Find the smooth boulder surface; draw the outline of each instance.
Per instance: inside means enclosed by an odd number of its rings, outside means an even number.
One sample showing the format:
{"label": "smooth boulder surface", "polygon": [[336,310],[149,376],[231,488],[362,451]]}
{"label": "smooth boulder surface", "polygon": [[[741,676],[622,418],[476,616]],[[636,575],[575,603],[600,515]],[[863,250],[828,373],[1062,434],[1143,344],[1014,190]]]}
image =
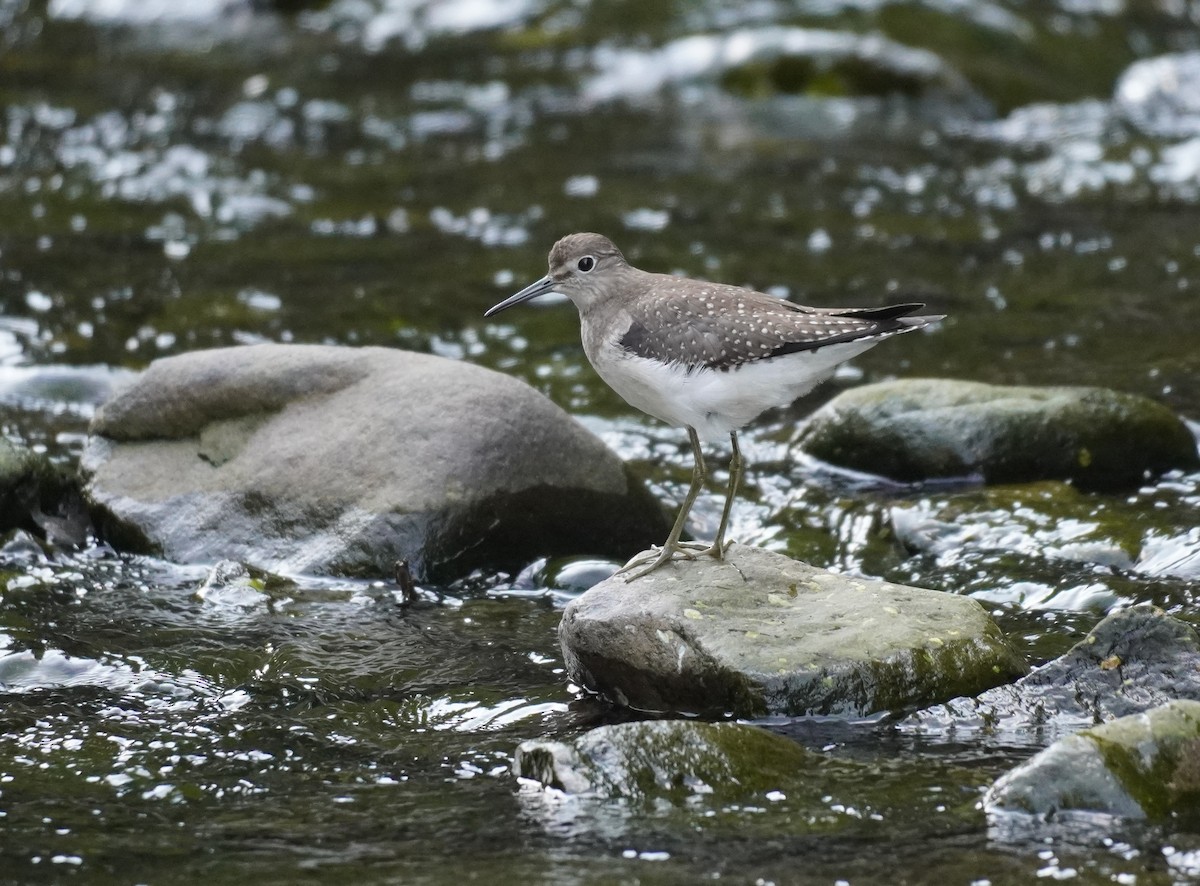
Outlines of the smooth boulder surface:
{"label": "smooth boulder surface", "polygon": [[947,379],[907,379],[863,386],[842,393],[812,415],[798,433],[795,442],[814,457],[833,464],[906,482],[940,478],[982,477],[987,483],[1009,483],[1051,479],[1070,480],[1085,489],[1117,489],[1139,485],[1148,475],[1200,466],[1196,439],[1182,421],[1166,407],[1142,397],[1094,387],[1037,387],[999,386]]}
{"label": "smooth boulder surface", "polygon": [[1046,816],[1065,810],[1105,813],[1126,818],[1177,819],[1200,823],[1200,702],[1174,701],[1144,713],[1127,716],[1060,740],[999,779],[985,795],[984,806],[988,813],[1020,812]]}
{"label": "smooth boulder surface", "polygon": [[1046,737],[1069,732],[1138,713],[1177,699],[1200,701],[1200,636],[1192,626],[1147,604],[1110,614],[1068,652],[1011,685],[996,687],[974,698],[961,698],[917,712],[902,723],[900,728],[933,734],[985,730],[1006,735],[1011,740],[1041,741]]}
{"label": "smooth boulder surface", "polygon": [[438,357],[390,349],[268,344],[194,352],[158,361],[98,411],[81,465],[88,478],[86,493],[107,537],[116,543],[187,563],[233,559],[272,571],[391,576],[397,559],[405,559],[418,579],[449,579],[485,563],[512,567],[542,554],[589,552],[619,556],[666,532],[664,513],[604,444],[558,407],[523,382],[483,368]]}
{"label": "smooth boulder surface", "polygon": [[1021,676],[1028,668],[984,609],[975,600],[950,594],[830,573],[759,548],[732,545],[721,563],[708,558],[679,559],[629,584],[620,574],[597,585],[567,605],[558,633],[570,678],[620,704],[639,709],[739,716],[826,714],[855,715],[909,709],[985,689]]}

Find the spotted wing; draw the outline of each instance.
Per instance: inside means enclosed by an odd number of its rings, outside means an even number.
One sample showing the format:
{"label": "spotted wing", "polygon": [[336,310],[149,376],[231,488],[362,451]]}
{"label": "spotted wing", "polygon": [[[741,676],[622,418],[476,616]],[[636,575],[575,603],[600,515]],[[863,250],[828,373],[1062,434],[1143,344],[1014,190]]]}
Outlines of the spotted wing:
{"label": "spotted wing", "polygon": [[937,317],[906,317],[923,305],[907,304],[874,309],[818,309],[805,307],[738,287],[705,284],[665,277],[654,288],[654,298],[637,299],[630,308],[631,324],[618,342],[629,353],[667,363],[682,365],[690,370],[699,368],[726,369],[746,363],[819,348],[834,344],[884,336],[923,326]]}

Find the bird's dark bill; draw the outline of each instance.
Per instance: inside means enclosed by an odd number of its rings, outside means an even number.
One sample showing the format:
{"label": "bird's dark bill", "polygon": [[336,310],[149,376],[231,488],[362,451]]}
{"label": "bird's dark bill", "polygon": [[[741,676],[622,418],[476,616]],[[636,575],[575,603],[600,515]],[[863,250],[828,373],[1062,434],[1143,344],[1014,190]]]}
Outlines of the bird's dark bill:
{"label": "bird's dark bill", "polygon": [[490,317],[513,306],[553,291],[555,287],[555,281],[547,276],[516,293],[486,311],[484,317]]}

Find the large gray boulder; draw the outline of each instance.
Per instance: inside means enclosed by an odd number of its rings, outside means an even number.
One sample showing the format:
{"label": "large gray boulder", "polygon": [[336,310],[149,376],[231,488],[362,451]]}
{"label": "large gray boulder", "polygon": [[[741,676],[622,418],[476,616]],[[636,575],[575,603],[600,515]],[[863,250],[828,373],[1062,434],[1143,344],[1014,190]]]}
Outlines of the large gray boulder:
{"label": "large gray boulder", "polygon": [[989,814],[1019,812],[1046,816],[1066,810],[1106,813],[1126,818],[1173,819],[1177,822],[1200,823],[1200,702],[1174,701],[1141,714],[1127,716],[1064,738],[998,779],[985,796],[984,807]]}
{"label": "large gray boulder", "polygon": [[1200,700],[1200,637],[1194,627],[1148,604],[1112,613],[1100,622],[1087,636],[1064,655],[1047,663],[1012,685],[998,686],[973,698],[960,698],[914,713],[899,725],[903,730],[939,734],[987,731],[1017,742],[1063,734],[1144,711],[1177,699]]}
{"label": "large gray boulder", "polygon": [[795,442],[808,453],[830,463],[902,481],[979,476],[989,483],[1010,483],[1050,479],[1071,480],[1083,489],[1113,489],[1138,485],[1148,475],[1200,465],[1197,442],[1185,424],[1166,407],[1142,397],[1094,387],[1033,387],[999,386],[947,379],[907,379],[862,386],[842,393],[812,415],[798,433]]}
{"label": "large gray boulder", "polygon": [[88,479],[86,493],[106,535],[117,543],[186,563],[237,559],[268,570],[391,576],[396,559],[406,559],[418,579],[447,579],[485,563],[512,567],[542,554],[589,552],[620,556],[667,531],[663,512],[603,443],[539,393],[518,380],[466,363],[391,349],[269,344],[189,353],[158,361],[96,414],[82,466]]}
{"label": "large gray boulder", "polygon": [[640,709],[743,716],[825,714],[856,715],[906,709],[980,691],[1025,674],[1025,663],[981,606],[971,598],[827,572],[762,549],[733,544],[722,563],[707,557],[675,561],[629,584],[620,574],[593,587],[566,607],[558,633],[570,678],[621,704]]}

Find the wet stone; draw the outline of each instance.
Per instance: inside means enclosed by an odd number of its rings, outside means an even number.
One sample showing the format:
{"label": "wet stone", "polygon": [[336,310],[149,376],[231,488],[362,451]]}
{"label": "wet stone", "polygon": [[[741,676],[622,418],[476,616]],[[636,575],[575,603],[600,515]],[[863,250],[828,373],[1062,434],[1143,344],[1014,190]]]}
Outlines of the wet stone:
{"label": "wet stone", "polygon": [[515,379],[465,363],[398,350],[289,345],[260,345],[195,352],[159,361],[97,412],[82,466],[88,479],[86,493],[107,537],[119,546],[155,552],[178,562],[212,562],[230,558],[268,571],[392,576],[396,560],[406,560],[415,577],[439,579],[464,574],[480,564],[514,565],[542,553],[596,552],[616,556],[667,531],[659,507],[602,442],[542,395]]}
{"label": "wet stone", "polygon": [[945,379],[906,379],[859,387],[842,393],[816,412],[798,433],[795,442],[809,454],[833,464],[906,482],[940,478],[980,477],[987,483],[1011,483],[1053,479],[1068,480],[1087,490],[1128,488],[1171,469],[1190,469],[1200,464],[1196,440],[1184,422],[1167,408],[1146,398],[1097,387],[1041,387],[999,386]]}
{"label": "wet stone", "polygon": [[1162,820],[1171,818],[1191,823],[1200,822],[1200,701],[1173,701],[1143,713],[1124,717],[1060,740],[1002,777],[989,789],[983,804],[989,815],[1016,812],[1047,816],[1065,811],[1097,812],[1128,818]]}
{"label": "wet stone", "polygon": [[961,698],[915,713],[900,724],[902,729],[935,734],[987,731],[1017,740],[1023,735],[1031,738],[1053,736],[1138,713],[1177,699],[1200,701],[1200,636],[1193,627],[1153,606],[1143,605],[1110,614],[1068,652],[1011,685],[993,688],[975,698]]}
{"label": "wet stone", "polygon": [[705,557],[690,561],[679,559],[629,584],[620,574],[593,587],[567,606],[558,632],[570,678],[622,705],[644,710],[689,712],[709,716],[741,716],[828,714],[857,715],[910,709],[960,695],[967,686],[970,695],[1025,674],[1026,665],[979,603],[966,597],[827,572],[763,549],[732,545],[722,563]]}
{"label": "wet stone", "polygon": [[757,727],[740,724],[663,720],[600,726],[569,742],[536,739],[523,742],[517,749],[514,761],[514,773],[568,793],[623,798],[642,801],[660,799],[679,803],[691,796],[714,795],[717,802],[751,798],[790,786],[819,764],[819,758],[793,741]]}

